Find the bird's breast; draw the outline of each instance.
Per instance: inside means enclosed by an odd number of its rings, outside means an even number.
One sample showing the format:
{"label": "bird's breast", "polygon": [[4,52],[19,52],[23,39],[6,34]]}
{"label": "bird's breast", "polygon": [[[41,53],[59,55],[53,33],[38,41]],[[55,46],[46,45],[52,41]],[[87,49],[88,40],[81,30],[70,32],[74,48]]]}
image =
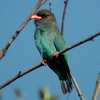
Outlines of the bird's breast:
{"label": "bird's breast", "polygon": [[45,57],[45,59],[50,57],[53,56],[53,55],[56,51],[53,41],[54,39],[53,35],[50,34],[51,31],[41,30],[41,29],[37,31],[39,32],[36,32],[35,37],[35,42],[37,47],[41,54],[44,59]]}

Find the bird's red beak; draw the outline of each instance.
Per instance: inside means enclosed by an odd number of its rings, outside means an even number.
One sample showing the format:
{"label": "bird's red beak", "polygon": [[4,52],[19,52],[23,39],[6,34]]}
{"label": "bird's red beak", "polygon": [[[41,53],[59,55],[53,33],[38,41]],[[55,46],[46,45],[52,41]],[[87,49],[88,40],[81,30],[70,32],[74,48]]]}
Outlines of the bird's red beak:
{"label": "bird's red beak", "polygon": [[32,14],[31,19],[42,19],[42,17],[37,15],[33,15]]}

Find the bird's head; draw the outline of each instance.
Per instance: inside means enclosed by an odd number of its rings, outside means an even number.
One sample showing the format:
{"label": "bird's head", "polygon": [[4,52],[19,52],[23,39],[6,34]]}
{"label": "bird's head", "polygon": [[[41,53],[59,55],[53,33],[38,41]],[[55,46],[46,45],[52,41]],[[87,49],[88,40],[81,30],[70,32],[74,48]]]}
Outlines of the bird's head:
{"label": "bird's head", "polygon": [[46,9],[41,9],[43,10],[38,11],[36,14],[31,16],[31,19],[35,19],[35,22],[36,26],[43,24],[54,23],[56,22],[56,20],[53,13],[51,11]]}

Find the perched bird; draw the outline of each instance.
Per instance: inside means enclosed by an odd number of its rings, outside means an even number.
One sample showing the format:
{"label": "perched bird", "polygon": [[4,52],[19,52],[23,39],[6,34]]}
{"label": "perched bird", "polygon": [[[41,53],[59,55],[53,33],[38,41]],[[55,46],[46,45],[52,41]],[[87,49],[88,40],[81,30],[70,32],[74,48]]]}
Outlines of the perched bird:
{"label": "perched bird", "polygon": [[59,54],[58,52],[66,48],[66,45],[63,37],[58,28],[56,20],[53,13],[49,10],[45,9],[38,11],[36,14],[31,16],[31,19],[35,19],[34,21],[36,26],[35,35],[34,34],[35,42],[35,43],[43,59],[42,63],[44,64],[46,63],[46,59],[47,59],[53,56],[54,54],[55,56],[48,64],[49,67],[56,73],[59,78],[62,90],[65,95],[67,92],[71,92],[72,90],[72,82],[70,74],[68,57],[67,52],[64,53],[60,55]]}

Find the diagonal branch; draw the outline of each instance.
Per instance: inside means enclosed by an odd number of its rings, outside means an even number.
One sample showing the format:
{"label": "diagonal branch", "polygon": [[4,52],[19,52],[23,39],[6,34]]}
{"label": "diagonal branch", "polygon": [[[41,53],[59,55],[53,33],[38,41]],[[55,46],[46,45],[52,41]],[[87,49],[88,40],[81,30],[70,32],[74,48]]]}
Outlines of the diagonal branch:
{"label": "diagonal branch", "polygon": [[0,58],[1,60],[3,56],[4,56],[8,49],[11,45],[12,43],[16,38],[22,30],[27,24],[31,19],[31,16],[39,9],[41,5],[45,3],[47,0],[39,0],[39,1],[34,9],[30,14],[26,20],[25,21],[14,34],[11,38],[7,44],[0,53]]}
{"label": "diagonal branch", "polygon": [[62,35],[64,32],[64,25],[66,13],[67,6],[68,4],[68,0],[67,0],[63,2],[65,3],[63,14],[62,19],[62,20],[61,33]]}
{"label": "diagonal branch", "polygon": [[[1,89],[5,87],[17,79],[21,77],[34,70],[44,65],[40,63],[40,64],[37,65],[29,69],[24,72],[20,72],[14,77],[8,81],[1,85],[0,84],[0,89]],[[77,43],[71,46],[70,46],[63,50],[58,53],[61,54],[73,48],[75,48],[75,47],[80,45],[86,42],[93,40],[93,38],[94,38],[100,35],[100,32],[99,32],[95,34]],[[53,56],[46,61],[48,62],[55,56]],[[84,100],[84,99],[83,98],[83,100]]]}
{"label": "diagonal branch", "polygon": [[75,78],[72,72],[70,70],[70,74],[73,81],[75,87],[78,93],[78,97],[79,96],[81,100],[85,100],[84,96],[83,96],[81,91]]}
{"label": "diagonal branch", "polygon": [[95,89],[94,94],[92,98],[92,100],[98,100],[98,98],[100,91],[100,74],[99,72],[98,79],[97,80]]}
{"label": "diagonal branch", "polygon": [[4,88],[5,87],[14,81],[23,76],[26,74],[27,74],[33,70],[34,70],[44,65],[40,64],[42,63],[39,64],[23,72],[20,71],[16,76],[9,80],[5,83],[1,85],[0,84],[0,89]]}
{"label": "diagonal branch", "polygon": [[64,53],[64,52],[76,47],[84,43],[89,41],[93,41],[94,38],[100,35],[100,32],[99,32],[95,34],[79,42],[71,46],[70,46],[63,50],[59,52],[59,54]]}

